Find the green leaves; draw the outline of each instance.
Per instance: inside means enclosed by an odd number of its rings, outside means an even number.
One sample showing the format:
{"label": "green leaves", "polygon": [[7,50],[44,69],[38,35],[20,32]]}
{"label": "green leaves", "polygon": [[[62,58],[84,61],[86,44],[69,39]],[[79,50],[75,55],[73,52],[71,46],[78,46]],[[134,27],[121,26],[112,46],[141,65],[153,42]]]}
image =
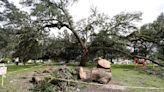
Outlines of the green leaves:
{"label": "green leaves", "polygon": [[163,52],[164,40],[164,16],[162,12],[158,17],[153,23],[149,23],[142,26],[141,27],[139,30],[134,32],[128,36],[127,37],[133,45],[135,54],[140,55],[145,57],[149,57],[149,58],[153,57],[153,59],[161,59],[161,61],[164,54]]}
{"label": "green leaves", "polygon": [[137,29],[136,25],[136,21],[137,22],[141,20],[141,17],[142,13],[138,12],[134,13],[121,13],[113,17],[110,23],[111,25],[111,26],[110,30],[113,31],[114,31],[118,34],[123,35],[127,33],[129,33],[129,31],[136,30]]}
{"label": "green leaves", "polygon": [[[1,0],[0,4],[1,4],[5,7],[3,11],[4,12],[0,12],[0,21],[3,22],[3,28],[11,33],[9,39],[10,41],[6,40],[2,34],[0,41],[1,46],[10,45],[12,44],[12,46],[8,46],[15,52],[15,56],[21,57],[25,62],[29,59],[35,59],[41,57],[45,55],[53,57],[54,56],[61,57],[67,60],[71,59],[72,57],[76,57],[80,56],[83,51],[82,49],[90,49],[89,53],[93,55],[98,52],[104,55],[109,53],[116,56],[125,56],[120,52],[130,53],[131,48],[135,48],[139,49],[139,53],[146,55],[151,55],[151,52],[155,52],[157,50],[158,54],[163,55],[162,49],[163,50],[162,46],[164,46],[164,31],[163,33],[164,27],[164,16],[162,13],[157,19],[157,20],[152,23],[144,25],[139,29],[136,27],[136,23],[141,20],[142,13],[138,12],[128,13],[123,12],[111,18],[103,13],[99,13],[93,9],[89,17],[85,19],[80,20],[78,23],[74,23],[71,15],[68,10],[69,6],[78,0],[24,0],[20,3],[23,5],[27,5],[27,6],[31,5],[31,12],[29,13],[19,10],[14,4],[10,3],[6,0]],[[61,38],[54,38],[52,39],[48,37],[48,31],[52,28],[56,28],[61,29],[65,27],[71,31],[72,31],[74,36],[71,34],[64,32]],[[78,40],[82,48],[81,52],[77,41]],[[78,39],[74,40],[75,36]],[[11,44],[5,44],[9,42]],[[130,32],[135,31],[132,33]],[[130,47],[130,49],[127,48]]]}

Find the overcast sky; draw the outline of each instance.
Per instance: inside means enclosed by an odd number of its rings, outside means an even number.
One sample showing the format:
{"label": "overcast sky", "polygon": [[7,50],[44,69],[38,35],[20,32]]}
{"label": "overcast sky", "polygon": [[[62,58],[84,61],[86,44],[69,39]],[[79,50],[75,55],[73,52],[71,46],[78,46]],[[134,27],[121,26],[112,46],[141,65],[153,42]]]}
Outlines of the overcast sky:
{"label": "overcast sky", "polygon": [[[164,12],[164,0],[79,0],[79,1],[74,4],[74,5],[69,8],[70,12],[72,15],[75,21],[75,22],[82,18],[86,18],[89,15],[90,11],[90,7],[96,6],[98,8],[99,12],[103,12],[111,17],[119,13],[124,11],[125,12],[134,12],[139,11],[143,13],[142,17],[142,21],[139,24],[140,26],[146,23],[149,23],[154,21],[161,12]],[[19,5],[18,5],[20,0],[8,0],[14,2],[18,7],[22,9],[26,10],[28,9],[23,7]]]}
{"label": "overcast sky", "polygon": [[[107,14],[112,17],[113,16],[123,11],[127,12],[131,12],[140,11],[143,13],[142,19],[143,19],[141,23],[142,24],[151,22],[156,19],[158,15],[162,12],[164,12],[164,0],[80,0],[71,7],[70,8],[70,12],[73,16],[74,20],[76,21],[82,18],[84,18],[88,16],[90,11],[90,7],[93,6],[95,7],[96,6],[100,12],[105,12],[103,13]],[[8,0],[11,1],[18,5],[19,1],[20,0]],[[22,8],[24,7],[18,6]]]}
{"label": "overcast sky", "polygon": [[111,16],[115,15],[123,11],[127,12],[131,12],[140,11],[143,13],[142,19],[143,18],[141,25],[142,24],[151,22],[156,19],[158,15],[162,12],[164,12],[164,0],[79,0],[79,2],[73,5],[70,9],[70,11],[75,19],[76,20],[77,20],[83,17],[87,17],[89,13],[90,10],[88,9],[92,6],[97,6],[98,10],[101,12],[103,12]]}

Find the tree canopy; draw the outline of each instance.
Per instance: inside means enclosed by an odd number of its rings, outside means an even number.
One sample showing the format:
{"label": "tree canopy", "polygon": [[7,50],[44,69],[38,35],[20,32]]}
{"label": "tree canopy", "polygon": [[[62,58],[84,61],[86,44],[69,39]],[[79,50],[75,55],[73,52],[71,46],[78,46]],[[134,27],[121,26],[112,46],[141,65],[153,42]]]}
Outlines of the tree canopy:
{"label": "tree canopy", "polygon": [[[7,0],[0,0],[0,4],[5,8],[0,12],[0,22],[2,26],[0,26],[0,50],[5,56],[9,56],[13,58],[19,57],[21,61],[25,64],[28,60],[33,59],[62,59],[68,62],[70,60],[78,60],[80,57],[80,65],[84,66],[88,61],[94,58],[101,56],[105,58],[132,58],[131,56],[137,55],[155,60],[160,60],[164,61],[163,54],[164,56],[164,25],[164,15],[162,12],[156,20],[152,23],[145,24],[139,28],[136,25],[137,22],[141,20],[142,12],[122,12],[112,17],[100,12],[95,8],[91,8],[91,12],[88,17],[80,20],[77,23],[72,20],[74,19],[69,11],[69,7],[73,4],[79,0],[21,0],[20,4],[29,8],[31,8],[29,12],[21,10]],[[60,35],[56,37],[50,37],[49,33],[53,30],[61,30]],[[67,32],[71,31],[72,33]],[[160,63],[155,62],[156,64]]]}

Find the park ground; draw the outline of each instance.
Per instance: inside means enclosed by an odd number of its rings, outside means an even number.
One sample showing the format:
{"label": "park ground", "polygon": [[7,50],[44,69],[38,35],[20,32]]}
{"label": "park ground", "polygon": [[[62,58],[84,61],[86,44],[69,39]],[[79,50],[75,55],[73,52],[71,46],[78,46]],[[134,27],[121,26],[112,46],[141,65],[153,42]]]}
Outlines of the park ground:
{"label": "park ground", "polygon": [[[150,64],[147,69],[144,69],[140,66],[135,67],[134,65],[112,65],[112,80],[109,84],[96,86],[97,85],[86,85],[88,86],[92,86],[88,88],[86,86],[86,90],[89,92],[103,92],[102,90],[105,92],[110,92],[110,91],[104,91],[106,90],[110,89],[112,87],[115,89],[122,90],[127,89],[124,91],[111,91],[113,92],[155,92],[164,92],[164,72],[162,68],[157,66],[153,68],[152,64],[151,66]],[[42,70],[46,69],[50,67],[54,67],[56,68],[61,66],[63,65],[54,64],[52,65],[25,65],[27,66],[19,65],[21,66],[9,65],[8,68],[8,72],[5,79],[4,80],[4,87],[0,86],[0,92],[31,92],[28,90],[34,86],[28,81],[31,79],[31,78],[34,71]],[[89,69],[90,69],[96,66],[94,65],[90,65],[90,64],[85,67]],[[76,65],[67,65],[70,67],[76,67]],[[0,80],[1,82],[1,78]]]}

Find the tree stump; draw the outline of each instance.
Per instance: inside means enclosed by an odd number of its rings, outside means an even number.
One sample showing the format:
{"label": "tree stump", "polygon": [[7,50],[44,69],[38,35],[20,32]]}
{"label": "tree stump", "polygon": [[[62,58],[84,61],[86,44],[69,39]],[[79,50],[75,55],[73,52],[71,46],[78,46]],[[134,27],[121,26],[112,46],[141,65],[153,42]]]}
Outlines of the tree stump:
{"label": "tree stump", "polygon": [[105,68],[106,69],[111,68],[111,62],[105,59],[100,59],[96,61],[97,63],[97,67],[100,68]]}

